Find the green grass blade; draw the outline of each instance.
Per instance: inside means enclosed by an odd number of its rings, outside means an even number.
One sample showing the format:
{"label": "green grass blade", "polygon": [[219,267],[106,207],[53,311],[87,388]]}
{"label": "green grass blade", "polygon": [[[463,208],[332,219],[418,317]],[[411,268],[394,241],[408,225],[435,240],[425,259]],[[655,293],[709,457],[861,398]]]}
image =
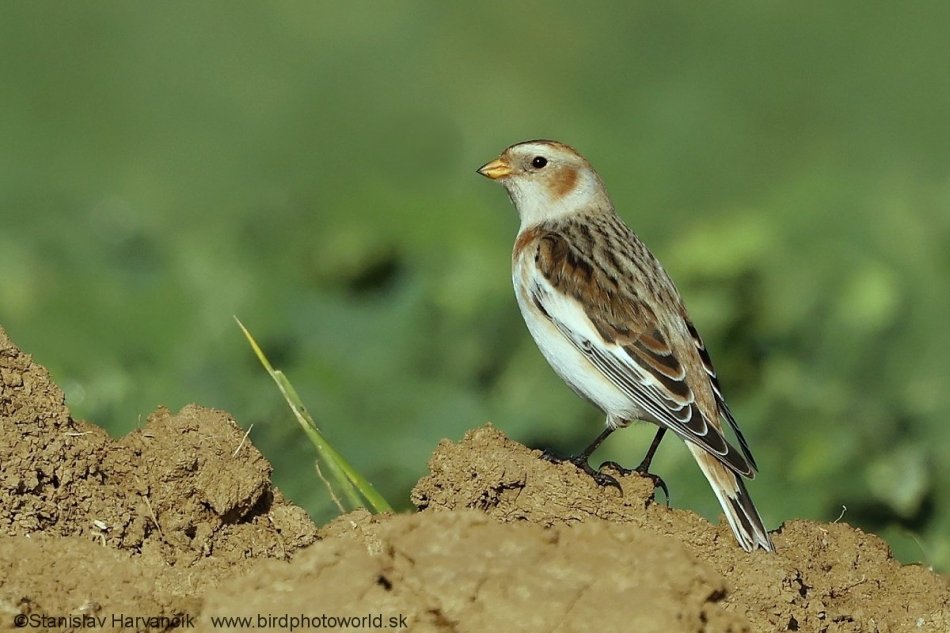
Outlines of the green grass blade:
{"label": "green grass blade", "polygon": [[[331,496],[341,512],[346,512],[336,493],[337,489],[347,501],[351,509],[367,505],[377,512],[385,512],[392,511],[392,507],[374,487],[356,470],[345,459],[324,437],[303,404],[295,388],[281,371],[275,370],[251,334],[236,316],[235,320],[241,329],[258,359],[275,382],[302,429],[316,449],[318,457],[318,473],[327,486]],[[331,476],[329,480],[325,478],[319,466],[321,462],[325,464]]]}

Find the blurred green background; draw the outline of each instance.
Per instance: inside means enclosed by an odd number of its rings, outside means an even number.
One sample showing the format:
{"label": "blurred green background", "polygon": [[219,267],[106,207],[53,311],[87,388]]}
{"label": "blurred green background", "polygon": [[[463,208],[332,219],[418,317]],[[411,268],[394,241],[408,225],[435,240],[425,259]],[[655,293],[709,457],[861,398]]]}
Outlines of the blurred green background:
{"label": "blurred green background", "polygon": [[[792,518],[845,521],[886,536],[902,558],[950,568],[950,430],[945,413],[950,376],[950,50],[950,3],[548,3],[344,2],[216,3],[6,2],[0,12],[0,325],[65,387],[73,412],[120,435],[138,426],[155,406],[196,402],[231,411],[272,461],[279,486],[323,522],[333,513],[311,467],[312,452],[230,317],[238,314],[294,382],[330,440],[401,508],[437,442],[490,420],[520,442],[575,453],[601,429],[601,416],[561,384],[530,341],[510,290],[510,251],[518,221],[502,189],[473,173],[511,142],[544,136],[576,145],[601,172],[621,213],[670,269],[717,364],[724,388],[762,469],[750,490],[770,527]],[[716,517],[720,509],[683,445],[667,440],[654,464],[672,488],[673,504]],[[652,437],[652,426],[617,433],[596,457],[635,465]]]}

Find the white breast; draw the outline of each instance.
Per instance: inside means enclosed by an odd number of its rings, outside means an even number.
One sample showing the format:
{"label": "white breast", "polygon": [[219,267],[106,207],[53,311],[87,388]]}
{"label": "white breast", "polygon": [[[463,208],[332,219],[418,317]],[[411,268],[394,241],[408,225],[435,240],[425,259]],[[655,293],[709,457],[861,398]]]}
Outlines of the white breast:
{"label": "white breast", "polygon": [[536,269],[532,257],[520,256],[513,263],[513,283],[518,304],[526,324],[542,354],[558,375],[579,395],[594,404],[607,414],[609,423],[615,425],[625,425],[641,416],[638,408],[629,397],[612,384],[545,315],[531,297],[532,288],[536,288],[544,311],[593,344],[603,347],[605,343],[600,338],[598,333],[575,300],[557,293]]}

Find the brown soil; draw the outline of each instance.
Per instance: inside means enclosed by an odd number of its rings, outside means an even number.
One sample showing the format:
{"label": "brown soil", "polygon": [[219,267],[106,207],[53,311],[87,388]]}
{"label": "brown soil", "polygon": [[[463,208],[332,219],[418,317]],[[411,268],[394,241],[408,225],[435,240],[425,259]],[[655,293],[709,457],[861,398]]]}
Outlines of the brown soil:
{"label": "brown soil", "polygon": [[[598,487],[570,465],[552,465],[490,426],[474,429],[459,443],[440,443],[430,462],[430,475],[419,481],[411,497],[422,513],[378,517],[355,511],[318,530],[301,509],[285,501],[269,481],[270,466],[228,414],[192,405],[175,414],[161,408],[139,429],[115,441],[97,427],[72,419],[48,373],[15,348],[0,328],[0,630],[13,629],[19,615],[34,630],[287,630],[405,628],[415,631],[797,631],[950,631],[950,580],[924,568],[897,564],[882,540],[846,525],[791,520],[773,535],[778,554],[742,552],[724,525],[712,525],[696,514],[653,503],[651,483],[636,476],[620,477],[623,493]],[[249,616],[248,622],[226,626],[211,618]],[[363,617],[347,626],[330,618]]]}

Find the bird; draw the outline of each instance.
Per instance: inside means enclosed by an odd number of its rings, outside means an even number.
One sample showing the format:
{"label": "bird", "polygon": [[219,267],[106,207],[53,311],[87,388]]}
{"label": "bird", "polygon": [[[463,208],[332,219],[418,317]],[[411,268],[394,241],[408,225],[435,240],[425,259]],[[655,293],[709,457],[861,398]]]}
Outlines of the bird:
{"label": "bird", "polygon": [[[774,552],[773,543],[743,481],[756,476],[758,467],[726,401],[707,349],[687,312],[679,292],[664,267],[616,211],[601,178],[588,161],[571,146],[552,140],[532,140],[511,145],[476,172],[504,186],[520,217],[520,226],[512,253],[512,278],[517,302],[528,329],[545,359],[572,390],[606,414],[605,430],[580,454],[569,459],[603,484],[617,481],[587,464],[591,454],[614,430],[638,422],[651,422],[659,427],[652,445],[636,471],[646,475],[657,447],[668,430],[683,440],[714,491],[740,547],[750,552],[758,548]],[[738,448],[725,437],[724,423],[732,428]]]}

